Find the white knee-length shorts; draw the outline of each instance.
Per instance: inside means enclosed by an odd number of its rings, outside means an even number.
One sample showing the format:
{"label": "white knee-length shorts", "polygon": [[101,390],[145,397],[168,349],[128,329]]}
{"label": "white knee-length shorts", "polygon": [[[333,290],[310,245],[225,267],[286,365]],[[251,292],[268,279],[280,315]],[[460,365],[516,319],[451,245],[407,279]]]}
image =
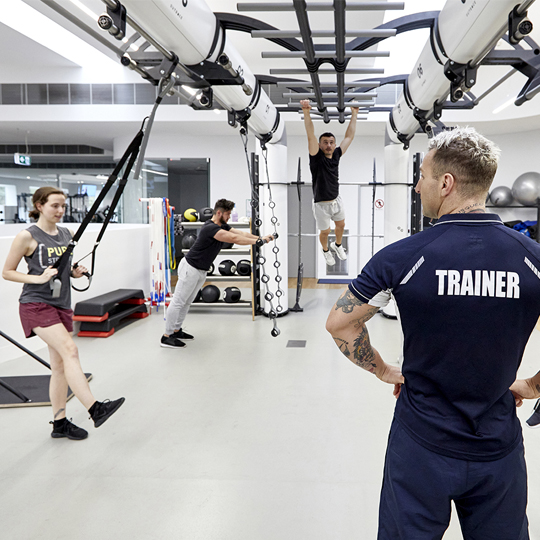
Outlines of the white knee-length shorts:
{"label": "white knee-length shorts", "polygon": [[318,231],[319,230],[328,230],[331,226],[331,222],[341,221],[345,219],[345,214],[343,202],[340,195],[332,201],[324,202],[313,202],[313,211]]}

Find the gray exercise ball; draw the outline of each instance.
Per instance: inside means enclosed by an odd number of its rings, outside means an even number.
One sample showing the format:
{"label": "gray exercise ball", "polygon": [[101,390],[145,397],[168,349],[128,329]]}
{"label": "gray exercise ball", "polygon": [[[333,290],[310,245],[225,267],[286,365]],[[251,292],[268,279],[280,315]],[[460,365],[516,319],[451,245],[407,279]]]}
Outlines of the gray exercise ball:
{"label": "gray exercise ball", "polygon": [[534,172],[526,172],[518,177],[515,181],[512,187],[512,193],[515,200],[524,205],[536,205],[540,199],[540,173]]}
{"label": "gray exercise ball", "polygon": [[506,186],[500,186],[495,188],[491,191],[490,198],[491,201],[494,206],[508,206],[512,204],[513,200],[512,190]]}

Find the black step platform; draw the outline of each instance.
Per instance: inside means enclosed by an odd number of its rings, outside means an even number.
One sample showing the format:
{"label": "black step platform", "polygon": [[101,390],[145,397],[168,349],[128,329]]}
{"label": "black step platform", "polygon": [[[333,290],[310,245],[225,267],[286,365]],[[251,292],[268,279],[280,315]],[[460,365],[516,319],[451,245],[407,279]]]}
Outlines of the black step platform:
{"label": "black step platform", "polygon": [[113,334],[115,330],[129,323],[134,319],[143,318],[149,316],[145,303],[145,299],[143,291],[139,289],[118,289],[111,292],[77,303],[75,307],[73,320],[82,322],[78,337],[108,337]]}
{"label": "black step platform", "polygon": [[[0,386],[0,408],[9,408],[33,406],[46,406],[50,405],[49,391],[50,375],[29,375],[25,376],[19,376],[1,377],[2,381],[14,388],[31,401],[23,401],[15,395],[4,388]],[[74,395],[68,387],[67,400],[69,401]],[[84,373],[89,382],[92,378],[92,374]]]}
{"label": "black step platform", "polygon": [[[144,304],[145,299],[143,291],[139,289],[117,289],[117,290],[77,303],[74,310],[75,317],[87,316],[96,317],[103,317],[114,308],[116,304],[123,303],[135,303]],[[80,319],[74,318],[74,320],[82,320]]]}

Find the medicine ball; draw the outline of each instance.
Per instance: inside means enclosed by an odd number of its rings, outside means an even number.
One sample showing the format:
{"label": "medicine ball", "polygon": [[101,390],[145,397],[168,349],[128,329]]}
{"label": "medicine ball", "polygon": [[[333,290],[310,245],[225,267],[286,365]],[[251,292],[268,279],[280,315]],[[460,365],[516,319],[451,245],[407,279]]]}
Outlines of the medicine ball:
{"label": "medicine ball", "polygon": [[517,177],[512,187],[512,195],[516,201],[523,205],[536,205],[540,200],[540,173],[534,172],[527,172]]}
{"label": "medicine ball", "polygon": [[218,287],[210,284],[205,286],[201,291],[202,300],[207,303],[213,303],[218,301],[220,296],[220,291]]}
{"label": "medicine ball", "polygon": [[235,244],[231,243],[222,242],[222,246],[221,249],[232,249],[234,245]]}
{"label": "medicine ball", "polygon": [[223,298],[226,303],[236,303],[240,301],[241,296],[241,292],[239,288],[235,287],[228,287],[224,290],[223,294]]}
{"label": "medicine ball", "polygon": [[509,187],[505,186],[500,186],[493,189],[489,197],[491,201],[494,206],[505,206],[509,205],[513,202],[513,198],[512,191]]}
{"label": "medicine ball", "polygon": [[241,276],[250,276],[251,274],[251,262],[248,260],[241,260],[236,264],[236,269],[237,273]]}
{"label": "medicine ball", "polygon": [[236,270],[236,266],[232,260],[223,260],[219,265],[218,269],[219,269],[220,274],[226,276],[231,276],[235,274]]}
{"label": "medicine ball", "polygon": [[194,208],[190,208],[184,211],[184,218],[186,221],[193,222],[197,221],[199,216],[198,217],[198,213]]}
{"label": "medicine ball", "polygon": [[185,249],[190,249],[196,241],[197,237],[196,233],[191,232],[183,237],[182,240],[182,248]]}
{"label": "medicine ball", "polygon": [[215,267],[213,263],[212,262],[208,271],[207,270],[207,275],[213,275],[214,271],[215,271]]}
{"label": "medicine ball", "polygon": [[208,207],[204,207],[199,210],[199,219],[201,222],[205,222],[211,219],[213,215],[213,211],[212,208]]}
{"label": "medicine ball", "polygon": [[199,290],[194,300],[194,302],[202,302],[202,290],[203,289]]}

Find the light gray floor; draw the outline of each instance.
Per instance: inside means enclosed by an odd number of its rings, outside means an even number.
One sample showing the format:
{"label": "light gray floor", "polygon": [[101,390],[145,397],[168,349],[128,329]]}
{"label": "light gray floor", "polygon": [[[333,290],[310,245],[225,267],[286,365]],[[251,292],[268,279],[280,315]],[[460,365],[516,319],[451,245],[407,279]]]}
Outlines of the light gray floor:
{"label": "light gray floor", "polygon": [[[341,292],[334,290],[303,290],[301,303],[306,311],[280,318],[281,337],[270,337],[271,321],[239,312],[191,311],[185,327],[198,338],[182,351],[159,348],[158,341],[163,329],[162,311],[133,324],[107,339],[78,338],[84,369],[95,376],[90,386],[98,399],[126,396],[127,401],[120,411],[98,430],[92,428],[86,412],[74,398],[68,405],[68,416],[91,433],[86,442],[50,439],[50,408],[0,409],[0,429],[3,435],[0,447],[0,539],[93,540],[173,539],[180,540],[375,540],[378,502],[387,435],[394,406],[393,390],[342,358],[324,328],[327,313]],[[524,429],[529,470],[531,539],[540,540],[540,473],[540,430]],[[387,361],[397,360],[401,341],[397,324],[378,315],[368,323],[372,341]],[[0,376],[44,373],[45,369],[27,356],[0,365]],[[536,354],[540,344],[540,332],[534,331],[523,365],[523,376],[533,375],[540,367]],[[462,539],[457,523],[453,520],[444,540]],[[286,348],[287,340],[307,340],[306,348]],[[518,412],[523,422],[530,415],[533,402],[529,402]]]}

